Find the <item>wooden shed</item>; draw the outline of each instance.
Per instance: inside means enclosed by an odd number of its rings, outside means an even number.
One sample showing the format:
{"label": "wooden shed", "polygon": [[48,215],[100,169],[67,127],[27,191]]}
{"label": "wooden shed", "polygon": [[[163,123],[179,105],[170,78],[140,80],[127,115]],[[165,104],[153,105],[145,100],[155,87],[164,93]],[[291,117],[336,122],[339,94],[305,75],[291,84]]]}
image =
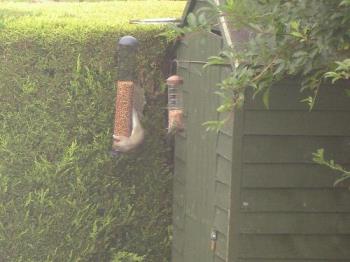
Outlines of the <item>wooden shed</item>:
{"label": "wooden shed", "polygon": [[[336,175],[329,170],[312,162],[312,152],[324,147],[330,157],[345,165],[349,164],[350,148],[350,99],[344,96],[343,87],[323,87],[316,106],[310,113],[307,106],[299,102],[305,95],[299,93],[299,84],[297,80],[286,80],[271,88],[270,110],[264,107],[260,98],[250,99],[248,94],[243,108],[235,111],[225,127],[217,133],[206,131],[203,122],[227,117],[216,112],[220,100],[214,93],[216,86],[227,74],[227,68],[217,66],[203,69],[203,62],[211,55],[217,55],[228,40],[219,32],[192,34],[180,42],[177,51],[177,73],[183,77],[184,113],[185,130],[177,134],[175,140],[175,157],[173,219],[174,231],[172,257],[172,262],[271,262],[350,261],[350,190],[346,187],[332,187]],[[206,1],[190,0],[187,5],[184,15],[184,22],[187,15],[207,3]]]}

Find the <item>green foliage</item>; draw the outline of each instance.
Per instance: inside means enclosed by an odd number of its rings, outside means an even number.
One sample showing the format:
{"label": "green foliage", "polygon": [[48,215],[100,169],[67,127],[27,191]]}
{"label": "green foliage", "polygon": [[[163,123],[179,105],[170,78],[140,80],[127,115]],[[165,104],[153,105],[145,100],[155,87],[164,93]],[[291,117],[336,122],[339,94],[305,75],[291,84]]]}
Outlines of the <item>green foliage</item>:
{"label": "green foliage", "polygon": [[142,262],[144,261],[144,257],[141,257],[133,253],[125,252],[118,252],[114,257],[112,261],[113,262]]}
{"label": "green foliage", "polygon": [[313,153],[313,161],[318,164],[326,166],[333,170],[338,171],[336,172],[340,173],[340,177],[334,182],[334,186],[335,186],[346,180],[350,178],[350,171],[344,169],[341,165],[337,164],[334,160],[326,160],[324,156],[324,149],[318,149],[317,152]]}
{"label": "green foliage", "polygon": [[332,71],[325,73],[325,77],[327,78],[331,78],[332,79],[332,83],[334,83],[339,80],[344,79],[350,79],[350,59],[346,59],[343,61],[339,61],[335,62],[337,65],[337,67]]}
{"label": "green foliage", "polygon": [[206,127],[206,131],[215,131],[217,132],[224,126],[225,122],[225,121],[221,120],[223,121],[207,121],[202,124],[202,125]]}
{"label": "green foliage", "polygon": [[[181,34],[191,33],[201,30],[208,30],[219,23],[223,23],[223,19],[227,22],[230,32],[246,32],[247,38],[240,41],[235,41],[231,47],[229,42],[225,49],[217,56],[209,56],[207,66],[230,65],[232,69],[230,75],[218,85],[219,90],[217,94],[221,97],[222,104],[216,109],[220,112],[230,112],[233,108],[241,106],[244,102],[247,89],[252,89],[254,96],[259,93],[263,93],[262,97],[264,105],[268,108],[269,104],[270,88],[273,84],[285,78],[296,77],[300,79],[302,84],[300,91],[305,93],[305,98],[301,102],[307,103],[311,111],[317,101],[318,94],[324,83],[334,83],[340,80],[350,81],[350,0],[293,0],[289,1],[279,0],[229,0],[219,6],[212,0],[208,0],[210,7],[201,8],[196,15],[190,14],[187,21],[188,27],[177,31]],[[323,150],[316,152],[314,161],[343,173],[336,183],[349,178],[349,173],[332,160],[328,161],[323,159]],[[221,121],[209,121],[205,123],[209,130],[217,130],[225,123]],[[203,12],[207,14],[205,23],[197,24],[200,14],[203,18]],[[350,96],[350,90],[346,94]]]}
{"label": "green foliage", "polygon": [[170,30],[168,30],[162,34],[168,38],[171,39],[176,39],[180,38],[186,34],[195,33],[199,31],[205,30],[210,31],[212,25],[211,22],[218,16],[209,8],[202,8],[200,11],[195,14],[193,13],[189,13],[186,18],[186,22],[188,26],[182,27],[180,27],[176,24],[169,24],[168,26]]}
{"label": "green foliage", "polygon": [[[248,30],[251,35],[250,40],[245,45],[245,52],[232,51],[240,63],[230,77],[246,78],[250,79],[240,84],[253,88],[255,92],[263,92],[273,83],[288,76],[298,76],[302,78],[302,91],[309,90],[314,94],[305,100],[312,109],[315,102],[321,84],[325,81],[325,77],[330,77],[329,72],[338,59],[349,57],[349,44],[350,34],[349,30],[350,20],[350,11],[349,6],[343,6],[342,1],[293,1],[245,1],[238,5],[236,0],[222,8],[229,11],[228,18],[233,28]],[[248,15],[243,18],[242,12]],[[323,21],[327,16],[327,24]]]}
{"label": "green foliage", "polygon": [[[253,89],[255,94],[263,92],[264,105],[268,106],[269,98],[269,87],[274,83],[286,77],[295,76],[301,77],[302,81],[301,91],[309,91],[313,93],[304,100],[312,108],[315,104],[319,88],[329,77],[334,82],[340,79],[349,79],[350,31],[350,5],[348,1],[334,0],[336,1],[318,0],[305,1],[301,0],[285,1],[278,0],[270,1],[266,0],[260,1],[249,0],[245,1],[231,0],[217,7],[213,1],[209,1],[211,8],[201,8],[196,15],[197,21],[192,13],[188,18],[188,28],[180,29],[179,33],[186,33],[204,29],[196,23],[200,16],[208,18],[200,25],[205,25],[205,30],[223,20],[219,18],[225,18],[230,28],[236,31],[245,31],[249,36],[248,41],[235,42],[233,47],[229,46],[218,56],[209,57],[207,65],[231,65],[232,71],[219,87],[220,93],[230,98],[223,105],[226,111],[231,111],[233,107],[242,105],[246,89]],[[327,23],[324,22],[327,16]]]}
{"label": "green foliage", "polygon": [[[4,3],[0,7],[0,12],[4,22],[0,32],[0,177],[0,259],[7,261],[111,261],[114,255],[124,250],[138,254],[146,261],[166,261],[170,254],[171,172],[169,149],[166,145],[165,113],[160,109],[165,108],[165,97],[159,91],[161,79],[160,67],[167,43],[156,37],[163,29],[159,27],[137,27],[115,21],[111,13],[125,11],[127,21],[127,4],[115,6],[110,3],[96,4],[38,5]],[[143,146],[135,152],[115,158],[110,156],[114,111],[114,89],[116,43],[118,38],[128,34],[136,36],[140,42],[139,69],[139,83],[146,90],[147,103],[143,123],[146,129],[146,140]],[[138,9],[145,13],[157,10],[157,4],[153,3],[151,9]],[[138,3],[129,5],[130,9],[139,7]],[[90,10],[92,19],[85,13]],[[143,16],[143,12],[135,15]]]}

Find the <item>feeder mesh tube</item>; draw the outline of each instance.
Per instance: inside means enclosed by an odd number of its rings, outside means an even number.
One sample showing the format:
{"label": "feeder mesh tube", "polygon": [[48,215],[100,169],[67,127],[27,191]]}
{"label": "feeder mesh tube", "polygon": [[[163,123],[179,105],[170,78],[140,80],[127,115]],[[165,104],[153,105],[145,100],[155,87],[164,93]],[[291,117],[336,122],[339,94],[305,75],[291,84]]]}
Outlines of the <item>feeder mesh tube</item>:
{"label": "feeder mesh tube", "polygon": [[114,131],[114,135],[119,136],[124,136],[129,137],[131,134],[132,125],[131,122],[132,113],[133,99],[133,90],[134,88],[133,81],[117,81],[117,87],[116,102],[115,106],[116,110],[115,112]]}
{"label": "feeder mesh tube", "polygon": [[181,109],[170,109],[168,112],[168,130],[176,129],[180,131],[184,130],[183,117],[183,110]]}

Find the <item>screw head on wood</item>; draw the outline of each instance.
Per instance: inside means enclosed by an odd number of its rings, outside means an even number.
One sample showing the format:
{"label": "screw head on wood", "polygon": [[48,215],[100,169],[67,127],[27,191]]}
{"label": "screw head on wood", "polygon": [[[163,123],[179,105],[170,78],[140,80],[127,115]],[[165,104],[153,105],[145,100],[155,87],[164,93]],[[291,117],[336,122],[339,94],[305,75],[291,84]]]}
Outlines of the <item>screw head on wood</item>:
{"label": "screw head on wood", "polygon": [[218,234],[217,230],[213,230],[211,233],[210,238],[212,241],[216,241],[218,237]]}

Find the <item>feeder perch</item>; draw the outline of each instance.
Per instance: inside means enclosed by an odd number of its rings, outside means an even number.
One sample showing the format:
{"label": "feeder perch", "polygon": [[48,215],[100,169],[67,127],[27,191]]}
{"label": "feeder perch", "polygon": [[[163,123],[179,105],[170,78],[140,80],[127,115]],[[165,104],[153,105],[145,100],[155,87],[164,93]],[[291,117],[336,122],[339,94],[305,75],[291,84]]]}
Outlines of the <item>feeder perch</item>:
{"label": "feeder perch", "polygon": [[184,129],[183,118],[183,99],[182,88],[183,80],[180,76],[176,75],[174,75],[169,77],[166,81],[166,82],[168,89],[168,121],[169,119],[168,126],[168,131],[169,133],[173,131],[181,131]]}

